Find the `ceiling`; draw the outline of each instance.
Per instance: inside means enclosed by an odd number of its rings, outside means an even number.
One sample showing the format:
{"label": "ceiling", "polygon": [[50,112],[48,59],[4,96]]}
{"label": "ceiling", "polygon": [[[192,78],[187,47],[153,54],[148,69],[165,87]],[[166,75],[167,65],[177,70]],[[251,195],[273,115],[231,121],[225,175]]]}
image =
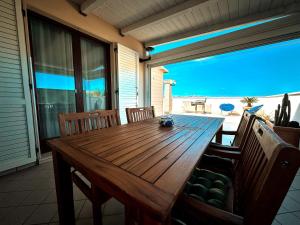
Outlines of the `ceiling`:
{"label": "ceiling", "polygon": [[281,15],[299,8],[297,4],[300,0],[71,0],[81,6],[81,11],[86,14],[93,14],[99,17],[118,28],[123,35],[130,35],[142,42],[147,46],[152,46],[176,40],[233,26],[278,15]]}

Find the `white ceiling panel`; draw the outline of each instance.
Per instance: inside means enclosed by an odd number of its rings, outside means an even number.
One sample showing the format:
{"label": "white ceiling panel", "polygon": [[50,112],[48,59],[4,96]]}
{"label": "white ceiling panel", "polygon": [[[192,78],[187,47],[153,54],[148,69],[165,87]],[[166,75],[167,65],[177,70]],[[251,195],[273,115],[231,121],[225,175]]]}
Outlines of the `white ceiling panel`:
{"label": "white ceiling panel", "polygon": [[262,19],[277,15],[282,15],[287,10],[294,6],[296,2],[300,2],[300,0],[197,0],[106,0],[71,0],[81,6],[89,4],[89,14],[93,14],[101,18],[116,27],[122,31],[126,31],[124,34],[133,36],[138,40],[145,43],[147,46],[153,44],[159,44],[165,41],[172,41],[173,36],[177,38],[181,37],[186,37],[190,34],[196,35],[197,31],[202,32],[213,27],[219,28],[226,27],[226,23],[238,25],[238,21],[245,22],[244,18]]}

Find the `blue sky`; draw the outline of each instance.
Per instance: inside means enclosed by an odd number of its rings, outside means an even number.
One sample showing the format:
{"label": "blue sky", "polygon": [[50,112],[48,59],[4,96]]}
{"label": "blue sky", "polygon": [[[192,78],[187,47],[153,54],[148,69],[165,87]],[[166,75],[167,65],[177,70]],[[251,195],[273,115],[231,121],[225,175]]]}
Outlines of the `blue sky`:
{"label": "blue sky", "polygon": [[253,96],[265,96],[290,92],[295,92],[300,91],[300,39],[295,39],[289,41],[238,51],[210,57],[183,62],[174,64],[170,64],[165,66],[170,72],[164,75],[164,79],[172,79],[176,80],[176,86],[173,87],[173,96]]}
{"label": "blue sky", "polygon": [[[44,89],[68,90],[75,90],[75,83],[74,76],[72,75],[67,76],[63,74],[52,74],[48,73],[36,72],[36,84],[37,88]],[[97,78],[99,79],[88,80],[84,80],[83,83],[83,89],[89,91],[99,91],[104,94],[105,88],[105,78]]]}

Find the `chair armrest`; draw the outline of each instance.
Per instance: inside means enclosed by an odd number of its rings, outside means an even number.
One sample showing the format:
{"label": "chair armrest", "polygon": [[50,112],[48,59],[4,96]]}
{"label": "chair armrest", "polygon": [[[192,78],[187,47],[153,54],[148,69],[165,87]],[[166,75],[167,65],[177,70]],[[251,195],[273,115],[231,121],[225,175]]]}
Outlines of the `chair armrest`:
{"label": "chair armrest", "polygon": [[208,147],[208,149],[219,149],[223,150],[236,151],[240,151],[240,148],[238,146],[234,146],[224,145],[217,143],[213,143],[212,141]]}
{"label": "chair armrest", "polygon": [[205,153],[212,155],[218,156],[220,157],[234,159],[238,159],[236,160],[240,159],[240,155],[241,155],[240,151],[234,150],[227,150],[219,149],[209,148]]}
{"label": "chair armrest", "polygon": [[187,196],[183,195],[181,195],[178,201],[178,204],[186,210],[197,218],[198,217],[199,219],[202,215],[203,216],[214,221],[218,222],[223,225],[227,224],[234,225],[243,225],[244,221],[243,217],[217,208],[199,201]]}
{"label": "chair armrest", "polygon": [[72,173],[72,179],[73,181],[82,192],[86,195],[88,199],[92,200],[93,198],[91,191],[91,188],[81,179],[77,173],[77,172],[75,169]]}
{"label": "chair armrest", "polygon": [[207,151],[209,151],[211,149],[222,150],[233,151],[240,152],[240,148],[237,146],[231,146],[218,144],[212,143],[208,146]]}
{"label": "chair armrest", "polygon": [[236,135],[237,133],[237,131],[230,131],[222,130],[221,134],[222,133],[224,135]]}

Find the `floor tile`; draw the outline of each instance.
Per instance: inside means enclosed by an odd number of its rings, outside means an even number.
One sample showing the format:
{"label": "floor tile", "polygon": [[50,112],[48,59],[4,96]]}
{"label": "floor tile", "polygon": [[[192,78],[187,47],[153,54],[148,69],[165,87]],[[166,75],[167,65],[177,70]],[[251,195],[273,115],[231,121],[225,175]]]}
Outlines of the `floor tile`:
{"label": "floor tile", "polygon": [[75,184],[73,187],[73,192],[74,200],[86,200],[87,198],[80,190]]}
{"label": "floor tile", "polygon": [[292,186],[294,189],[295,190],[300,190],[300,176],[295,176],[295,178],[292,184]]}
{"label": "floor tile", "polygon": [[292,190],[294,191],[289,191],[287,195],[289,196],[299,203],[300,203],[300,190]]}
{"label": "floor tile", "polygon": [[49,191],[50,192],[48,196],[47,195],[46,199],[44,199],[42,203],[56,203],[57,201],[56,190],[54,189]]}
{"label": "floor tile", "polygon": [[0,208],[0,220],[1,222],[2,218],[6,216],[10,211],[15,209],[15,207],[8,207],[6,208]]}
{"label": "floor tile", "polygon": [[93,225],[93,220],[90,218],[86,218],[84,219],[80,219],[76,221],[76,225]]}
{"label": "floor tile", "polygon": [[79,215],[79,217],[80,219],[85,218],[92,218],[92,205],[90,201],[89,200],[85,200],[84,204]]}
{"label": "floor tile", "polygon": [[290,210],[289,210],[282,205],[278,211],[277,214],[280,214],[290,212]]}
{"label": "floor tile", "polygon": [[294,215],[300,219],[300,211],[296,211],[298,212],[293,212]]}
{"label": "floor tile", "polygon": [[8,211],[7,215],[2,218],[0,224],[11,225],[20,225],[24,223],[32,214],[34,211],[38,206],[36,205],[31,205],[29,206],[20,206],[15,208],[9,212]]}
{"label": "floor tile", "polygon": [[108,202],[107,201],[104,205],[103,215],[113,215],[120,214],[124,213],[124,205],[118,201],[114,198],[110,199]]}
{"label": "floor tile", "polygon": [[295,225],[300,224],[300,219],[297,217],[292,213],[287,213],[285,214],[281,214],[276,216],[276,219],[280,224],[285,225]]}
{"label": "floor tile", "polygon": [[124,215],[122,214],[123,215],[119,215],[105,216],[103,218],[103,225],[123,225],[125,221],[124,222],[125,218],[124,220]]}
{"label": "floor tile", "polygon": [[22,201],[21,205],[26,205],[39,204],[43,202],[50,194],[50,191],[48,190],[35,190],[37,191],[33,191]]}
{"label": "floor tile", "polygon": [[272,224],[273,225],[282,225],[278,222],[277,221],[277,220],[274,220]]}
{"label": "floor tile", "polygon": [[27,225],[36,224],[49,223],[53,217],[54,217],[57,212],[57,205],[55,204],[41,204],[43,205],[39,205],[38,207],[30,217],[25,223]]}
{"label": "floor tile", "polygon": [[0,207],[5,207],[16,206],[20,205],[23,200],[30,194],[30,191],[21,191],[19,192],[11,192],[5,193],[5,194],[2,198],[0,202]]}
{"label": "floor tile", "polygon": [[287,210],[292,211],[299,211],[300,209],[300,203],[299,203],[292,198],[288,195],[287,195],[282,204]]}
{"label": "floor tile", "polygon": [[[85,200],[81,200],[79,201],[75,201],[74,203],[75,213],[75,217],[76,219],[79,218],[79,215],[85,202]],[[56,222],[60,221],[59,220],[58,212],[56,212],[55,216],[51,219],[51,223]]]}

